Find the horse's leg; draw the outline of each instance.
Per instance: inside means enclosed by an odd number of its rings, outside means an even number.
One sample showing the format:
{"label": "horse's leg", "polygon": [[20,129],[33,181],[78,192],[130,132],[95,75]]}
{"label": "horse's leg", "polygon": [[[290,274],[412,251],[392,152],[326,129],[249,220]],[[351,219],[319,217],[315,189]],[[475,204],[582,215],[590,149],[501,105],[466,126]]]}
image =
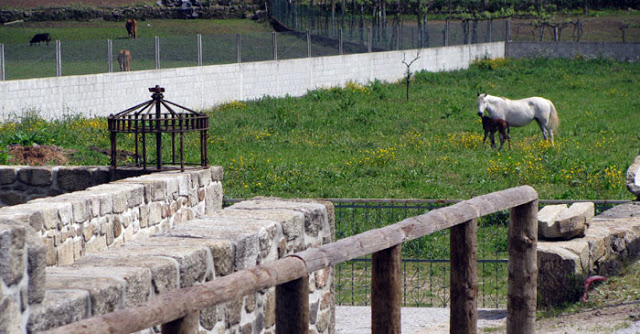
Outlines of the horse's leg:
{"label": "horse's leg", "polygon": [[505,139],[505,135],[503,131],[500,131],[499,136],[500,141],[500,145],[499,149],[500,151],[503,147],[503,146]]}
{"label": "horse's leg", "polygon": [[486,129],[484,132],[484,137],[482,143],[483,141],[483,145],[484,145],[487,137],[488,132]]}
{"label": "horse's leg", "polygon": [[[543,124],[543,122],[536,118],[537,119],[535,119],[538,124],[543,136],[544,140],[548,140],[548,134],[550,133],[549,129],[548,124]],[[552,138],[551,141],[552,142],[553,142]]]}
{"label": "horse's leg", "polygon": [[495,131],[491,131],[490,133],[491,147],[491,148],[495,149],[495,141],[494,134],[495,136]]}

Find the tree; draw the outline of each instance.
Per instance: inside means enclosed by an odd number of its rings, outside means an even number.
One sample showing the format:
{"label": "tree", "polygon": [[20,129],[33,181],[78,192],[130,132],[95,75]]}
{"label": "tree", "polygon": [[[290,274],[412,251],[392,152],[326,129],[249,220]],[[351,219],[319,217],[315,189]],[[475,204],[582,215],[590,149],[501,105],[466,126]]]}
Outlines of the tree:
{"label": "tree", "polygon": [[406,65],[407,69],[405,78],[406,82],[406,99],[408,102],[409,98],[409,94],[410,82],[412,74],[411,70],[411,66],[420,56],[420,50],[418,50],[414,59],[409,62],[406,61],[406,53],[403,53],[403,59],[402,63]]}

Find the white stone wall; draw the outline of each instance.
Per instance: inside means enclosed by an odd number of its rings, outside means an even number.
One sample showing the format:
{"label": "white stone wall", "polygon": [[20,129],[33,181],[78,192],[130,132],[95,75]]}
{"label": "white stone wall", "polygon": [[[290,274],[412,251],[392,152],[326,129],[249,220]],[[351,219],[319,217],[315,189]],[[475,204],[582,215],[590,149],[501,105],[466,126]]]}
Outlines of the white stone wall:
{"label": "white stone wall", "polygon": [[[367,83],[376,79],[391,82],[402,79],[406,72],[406,67],[402,62],[405,56],[408,61],[414,59],[418,50],[406,50],[348,55],[195,67],[114,73],[22,80],[0,81],[0,120],[5,120],[30,108],[38,109],[44,118],[59,118],[65,113],[77,113],[87,116],[108,116],[150,99],[149,87],[160,85],[166,89],[165,98],[181,105],[200,110],[235,100],[248,100],[268,96],[300,96],[311,90],[324,87],[342,86],[349,81]],[[505,42],[489,43],[422,49],[418,60],[412,65],[411,70],[446,71],[467,68],[473,60],[486,57],[499,58],[505,55]]]}

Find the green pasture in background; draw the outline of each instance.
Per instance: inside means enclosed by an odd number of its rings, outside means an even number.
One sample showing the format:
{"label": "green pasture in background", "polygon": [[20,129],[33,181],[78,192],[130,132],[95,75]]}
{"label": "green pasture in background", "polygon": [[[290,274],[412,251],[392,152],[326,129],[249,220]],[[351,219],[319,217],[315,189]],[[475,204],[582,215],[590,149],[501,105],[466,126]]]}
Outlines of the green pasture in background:
{"label": "green pasture in background", "polygon": [[[345,87],[313,90],[301,97],[266,97],[251,101],[234,101],[206,111],[211,116],[209,138],[209,161],[224,168],[224,191],[228,198],[243,198],[258,196],[345,198],[422,198],[463,199],[507,188],[526,184],[534,187],[543,199],[633,199],[625,186],[625,171],[639,152],[640,138],[638,134],[640,105],[640,64],[615,62],[603,59],[550,60],[546,59],[518,60],[479,60],[467,70],[439,73],[417,72],[412,82],[410,99],[406,101],[403,81],[395,83],[348,83]],[[92,148],[104,149],[110,147],[106,119],[95,119],[78,116],[79,110],[68,110],[65,118],[51,122],[42,121],[35,110],[16,112],[15,120],[0,125],[0,140],[4,149],[10,144],[53,144],[75,150],[69,164],[109,164],[109,159]],[[482,143],[483,132],[475,101],[478,91],[515,99],[540,95],[554,101],[561,123],[554,148],[545,142],[536,124],[511,129],[512,147],[497,151]],[[199,141],[196,135],[187,138],[188,160],[199,161]],[[133,152],[133,140],[123,136],[119,141],[119,147]],[[0,157],[1,164],[10,158],[5,151]],[[190,101],[173,101],[188,107]]]}

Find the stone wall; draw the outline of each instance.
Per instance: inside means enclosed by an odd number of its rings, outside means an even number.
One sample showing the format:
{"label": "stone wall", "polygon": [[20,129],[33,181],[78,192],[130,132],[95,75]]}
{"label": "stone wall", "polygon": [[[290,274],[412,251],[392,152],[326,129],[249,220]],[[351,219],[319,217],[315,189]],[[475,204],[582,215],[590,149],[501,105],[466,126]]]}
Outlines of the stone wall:
{"label": "stone wall", "polygon": [[[169,290],[199,284],[247,268],[262,264],[305,249],[331,242],[334,233],[333,206],[329,203],[262,198],[243,202],[222,210],[221,167],[181,172],[162,172],[125,179],[50,198],[37,199],[24,204],[0,209],[0,328],[6,333],[21,333],[45,330],[125,307],[137,305]],[[200,328],[202,333],[275,333],[275,289],[271,288],[201,311]],[[333,273],[330,267],[310,275],[310,328],[317,333],[332,333],[334,326]]]}
{"label": "stone wall", "polygon": [[584,291],[583,284],[585,279],[592,275],[599,275],[606,276],[618,274],[627,262],[640,257],[640,204],[636,202],[617,206],[593,218],[582,237],[560,241],[547,241],[539,240],[537,253],[539,273],[538,278],[538,293],[541,306],[558,305],[567,302],[577,301]]}
{"label": "stone wall", "polygon": [[153,170],[147,170],[124,168],[112,170],[108,167],[101,166],[95,167],[44,166],[0,166],[0,207],[23,204],[32,199],[55,196],[65,193],[86,189],[86,188],[134,176],[138,176],[151,173]]}
{"label": "stone wall", "polygon": [[583,57],[589,59],[601,57],[619,61],[628,61],[635,62],[640,61],[640,43],[593,42],[507,42],[505,50],[505,57],[512,58],[534,58],[538,57],[557,58],[568,58]]}
{"label": "stone wall", "polygon": [[[0,208],[0,218],[6,218],[31,226],[43,240],[46,248],[47,265],[69,265],[82,256],[97,253],[125,242],[140,235],[147,236],[153,233],[166,230],[181,222],[221,209],[222,203],[222,170],[219,166],[204,169],[170,172],[162,172],[119,180],[52,197],[36,199],[24,204]],[[82,176],[101,175],[100,169],[78,167],[58,169],[15,167],[18,180],[22,174],[28,176],[23,178],[28,184],[49,184],[69,189],[78,188],[77,184],[85,183]],[[58,191],[56,187],[50,187],[51,191]],[[5,167],[5,172],[12,167]],[[63,181],[67,177],[69,181]]]}
{"label": "stone wall", "polygon": [[41,116],[47,119],[61,118],[64,113],[80,113],[86,117],[105,116],[124,110],[149,98],[148,88],[159,85],[166,89],[165,98],[197,110],[204,110],[226,102],[256,99],[266,96],[301,96],[314,89],[341,86],[351,81],[365,84],[375,80],[394,82],[405,77],[406,67],[402,62],[407,57],[414,57],[419,50],[421,55],[412,65],[411,70],[445,71],[463,69],[478,58],[504,58],[504,42],[489,43],[411,50],[281,60],[181,68],[125,72],[20,80],[0,81],[0,121],[8,119],[10,115],[20,115],[31,107],[39,110]]}

